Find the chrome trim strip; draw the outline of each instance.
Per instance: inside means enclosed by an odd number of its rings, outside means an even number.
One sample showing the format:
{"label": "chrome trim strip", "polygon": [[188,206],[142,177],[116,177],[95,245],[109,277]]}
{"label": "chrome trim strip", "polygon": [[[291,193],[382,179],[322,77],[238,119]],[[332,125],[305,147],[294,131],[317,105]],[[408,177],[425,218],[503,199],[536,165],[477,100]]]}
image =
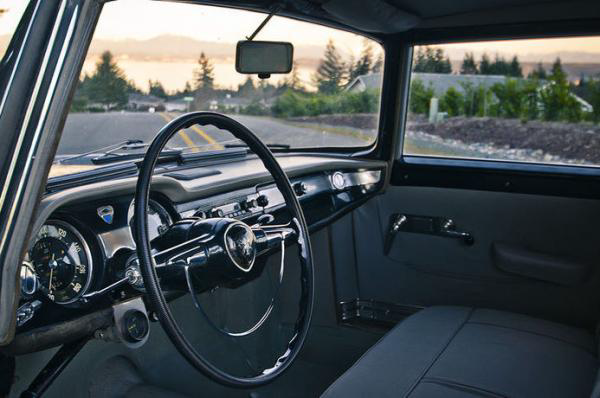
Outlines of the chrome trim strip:
{"label": "chrome trim strip", "polygon": [[15,64],[10,77],[5,91],[1,102],[0,103],[0,115],[2,115],[8,95],[11,86],[14,79],[14,76],[18,67],[24,49],[32,27],[40,5],[42,1],[38,1],[38,2],[33,12],[26,32],[20,49],[16,59]]}
{"label": "chrome trim strip", "polygon": [[[41,2],[39,0],[33,13],[20,50],[18,55],[12,72],[1,102],[0,105],[0,117],[3,113],[8,95],[14,79],[14,76],[19,65],[21,57],[23,52],[37,13],[39,6]],[[8,172],[7,173],[6,181],[9,181],[12,177],[20,149],[23,139],[23,131],[21,131],[17,145],[13,154]],[[9,184],[6,184],[3,188],[0,198],[0,209],[3,207]]]}
{"label": "chrome trim strip", "polygon": [[[31,167],[32,162],[42,130],[50,104],[66,55],[74,29],[75,24],[78,13],[78,5],[74,11],[63,43],[48,90],[49,95],[46,96],[30,148],[26,162],[9,215],[0,245],[0,253],[3,252],[7,237],[17,205],[20,201],[24,186]],[[63,14],[66,7],[66,1],[62,1],[60,9],[46,51],[42,65],[25,117],[20,134],[19,140],[21,145],[26,131],[29,126],[29,120],[34,107],[36,103],[36,94],[39,90],[45,75],[45,70],[47,69],[50,56],[52,52],[57,33],[62,21]],[[0,208],[4,202],[0,201]],[[6,191],[9,186],[5,186]],[[18,155],[14,160],[18,159]]]}

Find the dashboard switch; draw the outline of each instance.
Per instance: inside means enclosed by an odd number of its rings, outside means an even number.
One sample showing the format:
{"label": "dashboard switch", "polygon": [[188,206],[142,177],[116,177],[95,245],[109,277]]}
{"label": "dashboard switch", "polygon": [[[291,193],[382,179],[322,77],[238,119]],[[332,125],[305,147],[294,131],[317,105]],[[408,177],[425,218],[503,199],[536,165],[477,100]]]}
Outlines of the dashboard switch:
{"label": "dashboard switch", "polygon": [[257,202],[258,206],[263,207],[267,207],[269,203],[268,197],[264,195],[261,195],[257,198]]}
{"label": "dashboard switch", "polygon": [[293,187],[295,192],[297,196],[301,196],[305,194],[307,192],[307,188],[305,184],[302,182],[298,182],[293,185]]}
{"label": "dashboard switch", "polygon": [[211,210],[211,217],[215,217],[220,218],[224,217],[224,213],[222,209],[215,209]]}
{"label": "dashboard switch", "polygon": [[240,205],[241,209],[246,210],[250,210],[258,206],[257,199],[249,199],[240,203]]}

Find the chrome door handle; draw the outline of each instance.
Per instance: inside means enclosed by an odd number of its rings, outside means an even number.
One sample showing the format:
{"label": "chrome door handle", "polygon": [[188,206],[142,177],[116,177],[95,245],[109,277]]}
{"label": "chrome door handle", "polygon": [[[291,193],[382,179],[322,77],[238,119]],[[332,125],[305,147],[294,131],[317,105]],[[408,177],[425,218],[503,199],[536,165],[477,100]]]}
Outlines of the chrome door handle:
{"label": "chrome door handle", "polygon": [[446,219],[441,225],[440,230],[440,234],[447,237],[451,238],[455,238],[461,240],[468,245],[472,245],[474,242],[474,238],[469,232],[465,232],[457,231],[455,222],[451,219]]}

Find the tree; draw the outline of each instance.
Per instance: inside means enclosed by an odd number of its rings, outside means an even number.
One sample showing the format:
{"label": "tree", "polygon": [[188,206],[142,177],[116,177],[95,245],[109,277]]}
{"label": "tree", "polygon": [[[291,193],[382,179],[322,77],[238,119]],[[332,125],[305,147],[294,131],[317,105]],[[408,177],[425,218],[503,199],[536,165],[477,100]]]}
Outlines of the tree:
{"label": "tree", "polygon": [[593,109],[591,116],[593,121],[597,123],[600,122],[600,79],[593,79],[595,80],[590,80],[585,84],[589,92],[589,103],[592,105]]}
{"label": "tree", "polygon": [[552,121],[559,120],[567,120],[575,123],[581,119],[581,107],[578,102],[571,94],[569,85],[566,74],[562,68],[560,58],[557,58],[552,66],[551,73],[548,78],[548,82],[540,91],[540,98],[542,105],[542,115],[544,120]]}
{"label": "tree", "polygon": [[298,72],[297,63],[294,61],[291,73],[286,78],[283,83],[285,87],[295,91],[304,91],[305,88],[299,76]]}
{"label": "tree", "polygon": [[419,78],[412,80],[411,84],[409,106],[410,112],[417,114],[426,114],[429,112],[429,108],[431,99],[434,95],[434,91],[432,87],[425,87],[424,83]]}
{"label": "tree", "polygon": [[127,92],[128,83],[123,72],[117,65],[109,51],[102,52],[102,54],[94,72],[89,78],[85,78],[81,86],[85,86],[85,92],[90,102],[96,102],[102,104],[105,109],[117,108],[125,105],[128,99]]}
{"label": "tree", "polygon": [[201,52],[198,62],[198,67],[194,72],[195,105],[197,109],[201,109],[205,108],[208,101],[213,93],[214,75],[213,65],[204,52]]}
{"label": "tree", "polygon": [[257,89],[251,76],[248,76],[243,84],[238,85],[238,96],[246,98],[252,98],[256,96],[257,94]]}
{"label": "tree", "polygon": [[161,83],[157,80],[158,81],[149,80],[149,94],[158,97],[158,98],[167,99],[168,96],[164,88]]}
{"label": "tree", "polygon": [[530,79],[534,79],[543,80],[547,79],[547,74],[541,62],[539,62],[534,70],[529,73],[528,78]]}
{"label": "tree", "polygon": [[481,57],[481,59],[479,63],[479,73],[483,75],[490,75],[494,73],[492,73],[491,62],[487,54],[485,52]]}
{"label": "tree", "polygon": [[418,47],[413,68],[414,72],[431,73],[439,73],[448,74],[452,72],[451,64],[449,58],[445,57],[444,52],[442,48],[434,48],[426,46],[428,47]]}
{"label": "tree", "polygon": [[532,79],[528,79],[524,81],[523,92],[523,111],[522,116],[527,120],[533,120],[539,118],[540,108],[540,84],[539,79],[536,78]]}
{"label": "tree", "polygon": [[345,82],[345,65],[331,38],[326,46],[324,57],[320,62],[317,70],[314,76],[314,80],[317,86],[319,92],[327,93],[329,94],[339,92]]}
{"label": "tree", "polygon": [[214,77],[214,70],[213,66],[211,62],[204,52],[202,52],[198,60],[198,68],[194,72],[194,79],[195,89],[198,90],[210,91],[213,89]]}
{"label": "tree", "polygon": [[476,62],[475,61],[473,53],[466,53],[463,59],[460,72],[462,74],[477,74],[479,73]]}
{"label": "tree", "polygon": [[509,66],[508,75],[512,77],[520,78],[523,77],[521,65],[520,64],[517,55],[513,56],[513,57]]}
{"label": "tree", "polygon": [[522,77],[522,71],[520,63],[517,56],[513,56],[511,62],[507,62],[506,59],[498,54],[495,55],[493,63],[488,56],[484,53],[479,64],[479,74],[484,75],[498,75],[516,77]]}
{"label": "tree", "polygon": [[449,117],[456,116],[462,114],[464,107],[464,98],[463,94],[459,92],[456,88],[450,87],[446,92],[440,99],[440,109],[448,114]]}
{"label": "tree", "polygon": [[461,83],[464,93],[464,112],[466,116],[486,116],[488,113],[488,107],[492,101],[492,92],[482,85],[475,86],[472,82],[465,82]]}
{"label": "tree", "polygon": [[349,64],[349,69],[348,74],[349,78],[349,82],[353,81],[357,77],[363,75],[369,74],[371,72],[374,65],[373,47],[369,41],[365,40],[363,43],[363,48],[360,56],[355,64],[352,60]]}
{"label": "tree", "polygon": [[498,100],[494,107],[494,112],[496,116],[508,118],[518,118],[522,115],[523,109],[523,103],[524,97],[520,85],[516,79],[508,79],[503,83],[497,83],[492,86],[491,90]]}
{"label": "tree", "polygon": [[373,65],[372,70],[373,73],[378,73],[382,72],[384,60],[383,57],[383,53],[379,53],[379,54]]}

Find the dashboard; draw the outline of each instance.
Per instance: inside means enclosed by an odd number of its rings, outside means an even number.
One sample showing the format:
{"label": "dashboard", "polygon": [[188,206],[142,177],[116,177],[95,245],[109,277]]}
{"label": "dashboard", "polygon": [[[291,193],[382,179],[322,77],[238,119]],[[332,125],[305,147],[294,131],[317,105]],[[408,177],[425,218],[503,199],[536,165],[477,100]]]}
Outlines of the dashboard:
{"label": "dashboard", "polygon": [[[112,305],[116,302],[142,296],[144,291],[139,270],[136,276],[138,283],[132,283],[131,273],[135,273],[134,263],[136,258],[134,237],[133,206],[136,177],[128,177],[115,180],[97,182],[53,191],[43,198],[30,247],[21,269],[21,300],[17,315],[17,335],[54,323],[67,321]],[[250,159],[177,169],[166,166],[156,171],[153,180],[148,212],[150,239],[160,236],[173,224],[183,219],[223,217],[238,219],[248,224],[286,222],[285,202],[281,194],[258,159]],[[309,227],[313,230],[323,227],[377,193],[383,185],[386,163],[318,156],[279,156],[278,160],[288,175],[303,208]]]}

